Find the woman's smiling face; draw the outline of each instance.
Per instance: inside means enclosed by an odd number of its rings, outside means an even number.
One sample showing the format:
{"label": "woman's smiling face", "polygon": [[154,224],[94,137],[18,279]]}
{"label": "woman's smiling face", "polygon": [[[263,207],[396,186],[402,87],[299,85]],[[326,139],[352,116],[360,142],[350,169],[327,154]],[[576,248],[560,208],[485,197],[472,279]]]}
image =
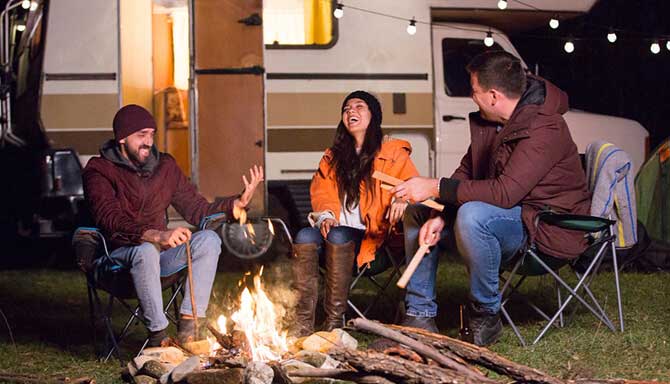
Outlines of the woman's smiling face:
{"label": "woman's smiling face", "polygon": [[356,98],[352,98],[347,101],[343,109],[342,116],[342,120],[347,130],[352,136],[356,136],[356,134],[365,133],[370,122],[371,118],[371,112],[367,104],[362,99]]}

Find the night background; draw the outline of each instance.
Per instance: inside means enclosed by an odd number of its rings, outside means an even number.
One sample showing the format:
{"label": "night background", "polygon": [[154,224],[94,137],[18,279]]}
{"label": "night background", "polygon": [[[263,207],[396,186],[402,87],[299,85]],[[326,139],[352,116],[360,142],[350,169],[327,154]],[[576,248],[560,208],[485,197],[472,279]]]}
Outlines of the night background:
{"label": "night background", "polygon": [[[599,0],[588,14],[574,19],[563,21],[557,30],[551,30],[548,24],[538,29],[511,36],[513,42],[528,65],[533,68],[535,63],[539,64],[540,75],[552,81],[568,93],[571,108],[633,119],[641,123],[650,132],[650,152],[670,133],[667,117],[670,102],[670,51],[665,47],[670,35],[670,2],[665,0],[628,1],[624,0]],[[607,42],[606,35],[610,26],[618,30],[618,40],[613,44]],[[562,47],[569,36],[574,37],[575,51],[569,55]],[[657,37],[661,48],[660,54],[651,54],[650,45]]]}

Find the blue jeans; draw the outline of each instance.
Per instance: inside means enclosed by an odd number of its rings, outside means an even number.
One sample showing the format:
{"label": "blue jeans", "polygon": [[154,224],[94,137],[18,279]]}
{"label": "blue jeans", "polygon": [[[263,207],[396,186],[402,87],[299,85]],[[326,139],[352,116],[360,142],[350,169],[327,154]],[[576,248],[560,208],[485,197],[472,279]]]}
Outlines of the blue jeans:
{"label": "blue jeans", "polygon": [[[163,311],[163,302],[160,278],[172,275],[187,267],[185,244],[161,252],[151,243],[146,242],[136,246],[122,247],[113,251],[110,256],[124,266],[129,268],[143,315],[148,321],[148,330],[155,331],[165,329],[168,325],[168,321]],[[191,242],[191,250],[195,300],[199,317],[205,316],[218,263],[218,258],[221,251],[221,240],[215,232],[210,230],[203,230],[192,234]],[[191,286],[186,281],[184,295],[180,310],[181,314],[192,315],[191,303],[189,299]]]}
{"label": "blue jeans", "polygon": [[[441,235],[441,240],[424,258],[408,283],[405,301],[407,315],[421,317],[434,317],[437,313],[435,289],[436,274],[439,255],[448,244],[448,240],[454,240],[457,250],[465,262],[469,274],[470,286],[470,298],[481,306],[485,312],[496,313],[500,310],[499,273],[501,263],[508,263],[525,244],[527,236],[521,218],[521,206],[506,209],[482,202],[474,201],[465,203],[458,209],[453,227],[446,226]],[[416,205],[408,207],[404,217],[405,239],[405,250],[408,261],[418,249],[418,237],[420,228],[430,216],[430,209]]]}
{"label": "blue jeans", "polygon": [[[355,254],[357,255],[360,250],[360,246],[365,233],[365,231],[351,227],[339,225],[341,226],[332,227],[327,236],[327,240],[332,243],[341,245],[353,240],[355,246]],[[324,254],[324,240],[319,229],[311,227],[307,227],[300,230],[294,239],[294,243],[299,244],[313,243],[317,245],[317,250],[320,260],[323,260]]]}

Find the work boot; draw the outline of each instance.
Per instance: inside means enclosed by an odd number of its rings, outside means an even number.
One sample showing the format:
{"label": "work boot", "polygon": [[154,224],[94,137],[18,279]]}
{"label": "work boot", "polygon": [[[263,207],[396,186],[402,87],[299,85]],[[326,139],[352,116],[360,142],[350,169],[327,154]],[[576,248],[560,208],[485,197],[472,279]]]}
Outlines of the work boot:
{"label": "work boot", "polygon": [[435,333],[439,333],[438,329],[435,322],[434,317],[418,317],[407,315],[405,315],[401,323],[402,326],[417,328],[425,330],[429,332]]}
{"label": "work boot", "polygon": [[185,343],[203,340],[206,338],[206,318],[198,318],[198,329],[196,330],[195,322],[194,319],[181,317],[180,318],[177,325],[178,330],[177,333],[177,341],[180,345],[184,345]]}
{"label": "work boot", "polygon": [[470,303],[469,308],[469,326],[475,346],[487,346],[496,342],[502,333],[502,322],[499,313],[490,313],[476,303]]}
{"label": "work boot", "polygon": [[325,285],[324,306],[326,317],[323,329],[326,331],[330,331],[336,328],[343,328],[344,324],[344,317],[347,307],[347,303],[350,285],[353,273],[352,271],[355,258],[355,246],[353,240],[343,244],[336,244],[326,241],[325,244],[326,281]]}
{"label": "work boot", "polygon": [[296,320],[292,332],[297,337],[308,336],[314,332],[315,312],[318,296],[318,260],[317,245],[314,243],[307,243],[303,244],[293,244],[293,251],[294,259],[292,263],[293,275],[293,288],[298,294],[297,302],[295,310]]}
{"label": "work boot", "polygon": [[167,328],[157,331],[149,331],[148,341],[147,343],[147,347],[161,347],[168,343],[169,339],[167,332]]}

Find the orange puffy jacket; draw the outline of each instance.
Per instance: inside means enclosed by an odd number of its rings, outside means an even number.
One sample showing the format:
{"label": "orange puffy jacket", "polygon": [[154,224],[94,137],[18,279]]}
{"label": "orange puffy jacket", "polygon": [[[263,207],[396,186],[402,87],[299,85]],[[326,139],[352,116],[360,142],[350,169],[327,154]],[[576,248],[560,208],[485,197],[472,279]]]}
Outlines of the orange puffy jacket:
{"label": "orange puffy jacket", "polygon": [[[362,181],[360,187],[361,192],[359,204],[362,221],[365,225],[366,229],[357,258],[358,268],[375,260],[376,251],[383,243],[389,230],[390,222],[384,217],[391,204],[392,196],[390,192],[381,188],[381,182],[373,178],[375,192],[371,195]],[[331,211],[339,222],[342,204],[339,197],[335,171],[331,166],[332,152],[328,148],[320,161],[319,168],[313,177],[310,189],[310,193],[313,210],[317,212]],[[392,139],[384,142],[373,163],[373,171],[379,171],[404,181],[419,174],[410,158],[411,150],[411,144],[404,140]]]}

